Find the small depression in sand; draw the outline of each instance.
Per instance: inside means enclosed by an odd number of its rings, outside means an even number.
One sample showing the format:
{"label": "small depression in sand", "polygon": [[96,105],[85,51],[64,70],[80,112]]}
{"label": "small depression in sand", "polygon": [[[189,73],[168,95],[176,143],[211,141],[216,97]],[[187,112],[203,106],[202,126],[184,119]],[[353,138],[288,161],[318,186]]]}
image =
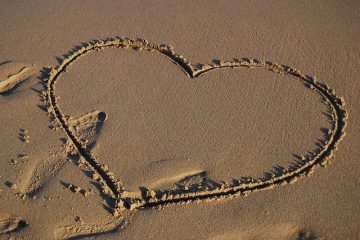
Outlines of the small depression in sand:
{"label": "small depression in sand", "polygon": [[163,56],[155,53],[107,49],[99,52],[91,52],[74,63],[61,76],[56,86],[56,92],[59,97],[58,103],[65,115],[79,118],[94,111],[99,114],[98,119],[103,123],[96,128],[96,135],[91,145],[92,151],[101,163],[107,164],[109,168],[128,190],[137,190],[141,186],[153,188],[167,188],[177,182],[185,181],[197,177],[226,181],[247,176],[260,177],[277,166],[289,167],[295,160],[295,155],[302,156],[317,148],[316,144],[325,137],[322,128],[331,128],[331,123],[324,113],[327,111],[318,94],[310,90],[294,77],[257,69],[223,69],[209,72],[202,76],[194,79],[187,76],[179,67]]}

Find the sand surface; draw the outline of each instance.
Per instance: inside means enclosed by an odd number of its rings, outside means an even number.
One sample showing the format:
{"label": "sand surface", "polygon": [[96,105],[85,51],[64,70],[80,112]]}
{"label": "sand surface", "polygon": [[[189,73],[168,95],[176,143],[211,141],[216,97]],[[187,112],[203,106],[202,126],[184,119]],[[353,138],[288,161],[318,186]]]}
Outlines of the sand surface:
{"label": "sand surface", "polygon": [[252,2],[238,1],[71,1],[0,1],[0,239],[278,239],[282,240],[339,239],[360,239],[360,177],[359,173],[360,97],[360,4],[355,1],[265,1]]}

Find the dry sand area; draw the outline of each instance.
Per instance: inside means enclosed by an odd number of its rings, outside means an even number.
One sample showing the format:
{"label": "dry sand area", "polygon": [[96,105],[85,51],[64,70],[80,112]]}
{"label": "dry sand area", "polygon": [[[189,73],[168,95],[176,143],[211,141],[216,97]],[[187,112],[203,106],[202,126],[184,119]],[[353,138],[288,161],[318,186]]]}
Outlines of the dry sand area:
{"label": "dry sand area", "polygon": [[360,140],[360,1],[352,1],[44,1],[0,1],[0,239],[140,239],[279,240],[360,239]]}

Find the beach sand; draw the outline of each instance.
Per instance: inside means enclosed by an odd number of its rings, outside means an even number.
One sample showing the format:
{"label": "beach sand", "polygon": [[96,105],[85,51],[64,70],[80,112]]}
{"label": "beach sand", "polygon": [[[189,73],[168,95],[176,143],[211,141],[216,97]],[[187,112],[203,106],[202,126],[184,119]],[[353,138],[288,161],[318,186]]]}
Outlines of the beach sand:
{"label": "beach sand", "polygon": [[359,141],[360,67],[360,4],[356,1],[182,1],[0,1],[0,203],[0,239],[278,239],[282,240],[339,239],[360,239]]}

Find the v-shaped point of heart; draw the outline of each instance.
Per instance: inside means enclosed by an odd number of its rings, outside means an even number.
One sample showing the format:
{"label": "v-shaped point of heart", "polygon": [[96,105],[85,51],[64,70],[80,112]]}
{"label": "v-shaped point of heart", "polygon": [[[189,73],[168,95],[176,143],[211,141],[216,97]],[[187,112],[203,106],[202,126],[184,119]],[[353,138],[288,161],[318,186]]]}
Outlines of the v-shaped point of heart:
{"label": "v-shaped point of heart", "polygon": [[[55,121],[63,130],[73,147],[85,160],[94,173],[93,177],[100,182],[111,197],[115,199],[114,213],[121,209],[131,209],[144,207],[161,206],[176,203],[207,201],[232,196],[242,196],[249,192],[271,188],[277,185],[287,184],[305,175],[312,173],[315,166],[326,164],[344,135],[347,115],[344,106],[344,100],[340,97],[336,96],[334,91],[325,84],[319,83],[312,77],[303,74],[296,69],[285,65],[279,65],[271,62],[248,58],[235,59],[231,61],[216,61],[212,64],[199,64],[194,66],[182,56],[175,53],[171,46],[153,44],[141,39],[132,39],[117,37],[101,40],[93,40],[75,47],[62,59],[59,65],[49,70],[44,78],[46,90],[43,94],[48,103],[48,112],[53,115]],[[134,197],[126,191],[118,179],[116,179],[105,164],[101,164],[98,160],[87,148],[86,144],[80,140],[76,133],[69,125],[67,119],[59,107],[55,90],[56,82],[67,67],[80,57],[92,51],[96,51],[108,47],[153,51],[166,56],[180,67],[189,77],[194,78],[216,69],[245,67],[252,68],[259,68],[272,71],[277,73],[290,75],[304,83],[308,88],[321,96],[324,104],[330,108],[333,125],[327,135],[327,140],[310,156],[298,161],[296,165],[284,169],[267,177],[256,179],[251,178],[245,179],[244,178],[209,189],[194,192],[188,191],[177,191],[173,190],[159,191],[149,190],[139,196]]]}

